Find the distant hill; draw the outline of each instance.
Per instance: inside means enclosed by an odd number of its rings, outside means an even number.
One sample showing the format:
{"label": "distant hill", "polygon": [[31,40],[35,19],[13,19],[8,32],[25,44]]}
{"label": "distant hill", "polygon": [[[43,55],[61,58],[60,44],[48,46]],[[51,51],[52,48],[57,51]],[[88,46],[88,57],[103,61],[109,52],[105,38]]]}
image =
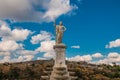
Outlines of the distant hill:
{"label": "distant hill", "polygon": [[[54,64],[54,61],[52,60],[37,60],[35,61],[22,62],[16,63],[4,63],[0,64],[0,80],[42,80],[41,77],[43,74],[44,76],[44,71],[47,67],[51,67],[51,70]],[[69,71],[72,70],[77,74],[74,75],[78,76],[78,79],[75,80],[120,80],[120,66],[115,64],[113,66],[104,64],[100,65],[90,64],[86,62],[76,62],[66,61],[67,66]]]}

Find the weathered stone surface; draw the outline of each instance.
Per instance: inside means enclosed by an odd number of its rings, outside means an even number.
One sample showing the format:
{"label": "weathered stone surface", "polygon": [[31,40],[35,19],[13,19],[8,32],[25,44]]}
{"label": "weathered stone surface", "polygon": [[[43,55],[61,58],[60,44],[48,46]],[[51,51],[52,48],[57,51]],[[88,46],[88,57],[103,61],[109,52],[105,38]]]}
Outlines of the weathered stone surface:
{"label": "weathered stone surface", "polygon": [[51,71],[43,71],[45,74],[50,75],[51,73]]}
{"label": "weathered stone surface", "polygon": [[53,49],[54,47],[54,49],[57,48],[61,48],[66,49],[67,48],[65,44],[61,43],[60,44],[54,45]]}
{"label": "weathered stone surface", "polygon": [[74,72],[69,72],[69,75],[72,76],[76,76],[76,73]]}
{"label": "weathered stone surface", "polygon": [[77,80],[79,78],[77,77],[71,77],[71,80]]}
{"label": "weathered stone surface", "polygon": [[40,80],[49,80],[51,78],[48,76],[41,76],[42,79]]}
{"label": "weathered stone surface", "polygon": [[66,46],[65,45],[61,43],[62,44],[56,44],[54,47],[54,48],[56,55],[55,62],[52,73],[50,77],[50,80],[71,80],[69,74],[65,61],[65,54]]}

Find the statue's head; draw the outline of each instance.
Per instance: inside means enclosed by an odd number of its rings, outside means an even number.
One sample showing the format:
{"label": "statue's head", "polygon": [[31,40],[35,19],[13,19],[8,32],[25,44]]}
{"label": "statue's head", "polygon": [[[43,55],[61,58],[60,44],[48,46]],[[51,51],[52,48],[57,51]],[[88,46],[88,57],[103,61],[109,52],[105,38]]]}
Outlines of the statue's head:
{"label": "statue's head", "polygon": [[62,21],[60,21],[60,25],[63,25]]}

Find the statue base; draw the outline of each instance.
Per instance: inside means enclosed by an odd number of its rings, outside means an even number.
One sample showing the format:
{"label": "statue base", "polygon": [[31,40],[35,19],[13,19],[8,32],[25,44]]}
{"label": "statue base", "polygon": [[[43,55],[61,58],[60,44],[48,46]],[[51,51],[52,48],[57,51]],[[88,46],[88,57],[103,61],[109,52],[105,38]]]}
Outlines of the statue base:
{"label": "statue base", "polygon": [[63,44],[56,44],[54,47],[54,48],[56,55],[55,62],[52,73],[51,72],[50,80],[71,80],[69,74],[67,67],[65,63],[65,52],[66,46]]}

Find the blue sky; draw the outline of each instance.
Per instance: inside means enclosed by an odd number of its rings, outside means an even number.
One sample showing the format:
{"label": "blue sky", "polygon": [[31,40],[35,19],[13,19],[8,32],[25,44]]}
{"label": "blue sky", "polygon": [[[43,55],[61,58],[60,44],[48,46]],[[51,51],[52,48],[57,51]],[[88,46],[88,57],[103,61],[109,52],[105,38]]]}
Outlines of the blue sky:
{"label": "blue sky", "polygon": [[[0,26],[6,25],[3,27],[1,27],[0,34],[1,43],[0,41],[0,47],[3,47],[3,42],[6,48],[7,42],[7,41],[11,41],[7,43],[13,43],[11,47],[13,47],[13,45],[17,45],[16,49],[11,50],[7,47],[6,49],[0,49],[1,58],[0,56],[1,63],[2,62],[12,61],[10,62],[19,61],[23,61],[41,59],[49,58],[54,56],[54,52],[51,48],[46,50],[46,48],[48,48],[54,45],[55,36],[53,24],[54,20],[56,20],[57,25],[62,20],[63,24],[67,29],[64,34],[63,41],[67,46],[66,55],[66,56],[68,60],[79,61],[83,61],[83,60],[94,63],[94,62],[103,63],[108,63],[115,62],[120,63],[120,30],[119,32],[120,26],[120,1],[118,0],[43,0],[37,0],[33,1],[25,0],[27,1],[21,0],[22,1],[16,0],[12,0],[6,4],[6,2],[2,1],[0,1],[2,8],[0,8]],[[9,31],[9,34],[4,32]],[[7,39],[5,35],[2,34],[7,34],[7,35]],[[13,37],[11,38],[13,39],[9,38],[8,37]],[[19,37],[15,37],[15,35],[17,36]],[[20,44],[22,45],[20,48]],[[17,4],[19,5],[14,5]],[[49,43],[51,44],[46,44]]]}

